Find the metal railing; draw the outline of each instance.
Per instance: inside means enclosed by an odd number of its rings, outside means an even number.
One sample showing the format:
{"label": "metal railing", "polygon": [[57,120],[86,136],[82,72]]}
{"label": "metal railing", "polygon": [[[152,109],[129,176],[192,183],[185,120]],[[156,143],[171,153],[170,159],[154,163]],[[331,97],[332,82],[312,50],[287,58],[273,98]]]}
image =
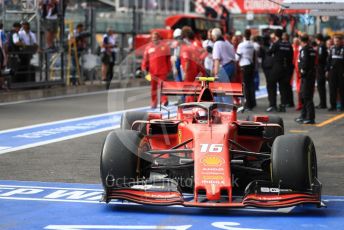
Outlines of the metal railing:
{"label": "metal railing", "polygon": [[8,86],[10,89],[19,88],[29,88],[41,86],[46,86],[59,84],[61,85],[65,84],[64,80],[61,76],[60,71],[61,71],[60,62],[60,53],[55,53],[43,51],[37,52],[21,50],[22,51],[9,52],[8,57],[8,68],[11,69],[11,73],[8,79]]}

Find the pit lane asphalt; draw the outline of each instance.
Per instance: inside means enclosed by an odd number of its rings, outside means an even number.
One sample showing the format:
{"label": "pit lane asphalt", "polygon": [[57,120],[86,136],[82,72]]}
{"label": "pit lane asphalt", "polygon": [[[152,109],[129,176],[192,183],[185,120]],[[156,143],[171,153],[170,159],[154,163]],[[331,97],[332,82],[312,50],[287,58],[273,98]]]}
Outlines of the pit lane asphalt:
{"label": "pit lane asphalt", "polygon": [[[99,157],[102,144],[108,132],[100,133],[41,146],[8,153],[0,155],[0,180],[46,181],[59,182],[92,183],[100,183],[99,174]],[[111,96],[104,92],[95,94],[63,98],[58,98],[40,101],[8,105],[0,105],[1,120],[0,125],[1,130],[54,121],[133,108],[149,105],[149,86],[137,88],[110,92]],[[320,180],[323,184],[323,194],[330,195],[344,195],[344,178],[343,174],[344,164],[344,119],[340,119],[322,127],[299,125],[292,120],[300,114],[290,107],[286,113],[276,113],[284,119],[286,133],[300,133],[311,136],[315,144],[318,158],[318,172]],[[258,100],[258,107],[252,112],[239,113],[239,118],[245,118],[250,114],[266,114],[267,98]],[[320,123],[339,114],[325,110],[316,110],[316,121]],[[314,104],[318,104],[317,96]],[[111,107],[108,107],[108,100]]]}

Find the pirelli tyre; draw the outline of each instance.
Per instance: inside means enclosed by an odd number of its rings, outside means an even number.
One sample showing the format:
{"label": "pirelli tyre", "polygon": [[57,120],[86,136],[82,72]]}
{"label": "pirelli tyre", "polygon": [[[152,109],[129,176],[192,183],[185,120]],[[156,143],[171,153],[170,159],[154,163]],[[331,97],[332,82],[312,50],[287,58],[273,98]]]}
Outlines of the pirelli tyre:
{"label": "pirelli tyre", "polygon": [[302,135],[284,135],[276,138],[276,139],[272,147],[271,165],[272,171],[271,170],[272,181],[275,186],[292,189],[298,191],[306,191],[310,189],[312,184],[317,176],[317,163],[315,147],[310,137]]}
{"label": "pirelli tyre", "polygon": [[139,132],[131,130],[116,130],[109,133],[106,138],[104,142],[101,154],[100,163],[100,174],[103,186],[105,189],[110,188],[116,188],[120,187],[126,183],[135,181],[138,176],[137,169],[139,157],[138,156],[138,151],[141,138]]}
{"label": "pirelli tyre", "polygon": [[[148,113],[146,112],[134,111],[128,111],[124,113],[123,113],[121,118],[120,127],[123,130],[131,130],[132,128],[133,123],[138,120],[147,120],[148,116]],[[139,131],[145,133],[145,125],[141,125],[136,129]]]}

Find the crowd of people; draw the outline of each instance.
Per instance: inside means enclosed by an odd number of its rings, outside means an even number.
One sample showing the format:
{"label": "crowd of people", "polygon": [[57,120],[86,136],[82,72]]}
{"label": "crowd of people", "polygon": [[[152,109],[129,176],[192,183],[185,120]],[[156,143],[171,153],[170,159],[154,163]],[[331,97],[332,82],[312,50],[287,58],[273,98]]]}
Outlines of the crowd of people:
{"label": "crowd of people", "polygon": [[[7,85],[5,79],[4,72],[11,73],[11,82],[30,82],[35,81],[35,70],[30,64],[32,57],[36,52],[45,50],[46,53],[53,53],[58,51],[56,44],[57,33],[60,26],[61,20],[58,19],[64,17],[64,13],[69,2],[69,0],[59,1],[61,0],[40,0],[37,1],[39,8],[39,13],[42,31],[44,31],[44,45],[39,48],[39,42],[36,38],[36,33],[32,32],[28,21],[15,22],[10,30],[5,32],[2,24],[0,24],[0,67],[2,71],[0,75],[0,90],[3,89],[7,90]],[[72,73],[74,77],[71,78],[71,83],[75,83],[75,74]],[[76,28],[77,31],[80,28]],[[10,74],[6,74],[8,77]]]}
{"label": "crowd of people", "polygon": [[[301,115],[294,120],[299,123],[310,124],[315,124],[315,108],[322,109],[344,111],[344,44],[341,36],[325,37],[321,34],[310,36],[304,33],[299,33],[291,39],[289,35],[281,30],[276,30],[267,36],[252,36],[251,30],[247,29],[242,33],[237,32],[233,35],[223,34],[221,29],[215,28],[208,31],[207,36],[202,39],[188,26],[175,30],[173,34],[173,41],[164,41],[158,31],[153,32],[151,43],[146,46],[142,63],[142,70],[151,75],[151,107],[154,108],[158,106],[157,90],[159,82],[166,80],[169,74],[173,73],[175,81],[194,82],[197,76],[216,76],[219,82],[239,82],[244,84],[245,100],[245,110],[252,110],[257,106],[256,93],[259,88],[259,73],[264,72],[269,104],[266,112],[286,112],[288,108],[295,107],[296,111],[301,111]],[[226,96],[217,96],[216,101],[220,102],[233,103],[234,98]],[[318,90],[320,102],[316,107],[313,101],[315,86]],[[328,108],[326,84],[327,80],[329,84],[330,103]],[[193,96],[180,99],[184,102],[193,101]],[[168,101],[167,97],[162,97],[160,103],[167,105]],[[294,103],[294,96],[293,89],[294,85],[296,89],[297,103]],[[278,90],[280,95],[280,104],[277,103]]]}
{"label": "crowd of people", "polygon": [[[11,71],[11,82],[28,82],[35,81],[35,72],[30,63],[33,56],[39,49],[38,42],[36,38],[36,34],[31,31],[30,24],[28,21],[14,22],[11,29],[7,34],[3,28],[3,24],[0,24],[0,34],[1,38],[0,47],[1,50],[0,55],[0,66],[3,73],[5,68]],[[59,0],[40,0],[39,2],[41,20],[45,37],[46,49],[53,51],[57,50],[54,44],[59,25],[58,24],[58,18]],[[0,89],[4,89],[7,90],[7,84],[5,84],[5,78],[4,74],[0,74]],[[65,10],[68,1],[63,5]]]}
{"label": "crowd of people", "polygon": [[[19,70],[23,74],[18,74],[14,75],[12,80],[18,82],[34,80],[36,75],[30,70],[30,62],[34,53],[39,49],[38,44],[36,39],[36,35],[31,30],[29,22],[25,21],[21,23],[17,22],[13,23],[12,28],[7,34],[4,32],[2,23],[0,23],[0,35],[1,39],[0,44],[0,65],[2,72],[5,68]],[[6,89],[5,80],[4,76],[0,73],[0,89]]]}

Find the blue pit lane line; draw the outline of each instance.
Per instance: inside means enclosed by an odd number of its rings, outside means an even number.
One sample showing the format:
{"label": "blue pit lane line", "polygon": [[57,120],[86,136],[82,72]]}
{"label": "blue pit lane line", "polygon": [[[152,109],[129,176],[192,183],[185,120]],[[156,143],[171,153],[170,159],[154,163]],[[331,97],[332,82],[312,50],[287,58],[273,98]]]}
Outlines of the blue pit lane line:
{"label": "blue pit lane line", "polygon": [[94,184],[80,184],[40,182],[0,181],[0,229],[6,230],[29,229],[116,229],[170,229],[185,230],[214,229],[247,230],[272,229],[344,229],[344,196],[322,196],[327,208],[317,208],[313,206],[291,207],[286,208],[270,209],[243,208],[239,209],[217,209],[195,208],[176,206],[163,207],[138,205],[133,203],[117,201],[112,201],[108,204],[98,202],[102,193],[102,186]]}
{"label": "blue pit lane line", "polygon": [[[29,126],[8,130],[0,131],[0,154],[16,151],[48,144],[80,137],[114,129],[119,128],[121,116],[125,111],[159,111],[157,110],[153,110],[149,107],[135,108],[137,109],[126,110],[108,113],[65,120]],[[262,87],[257,93],[257,98],[267,97],[266,88]],[[176,106],[170,106],[172,113],[176,112]]]}

